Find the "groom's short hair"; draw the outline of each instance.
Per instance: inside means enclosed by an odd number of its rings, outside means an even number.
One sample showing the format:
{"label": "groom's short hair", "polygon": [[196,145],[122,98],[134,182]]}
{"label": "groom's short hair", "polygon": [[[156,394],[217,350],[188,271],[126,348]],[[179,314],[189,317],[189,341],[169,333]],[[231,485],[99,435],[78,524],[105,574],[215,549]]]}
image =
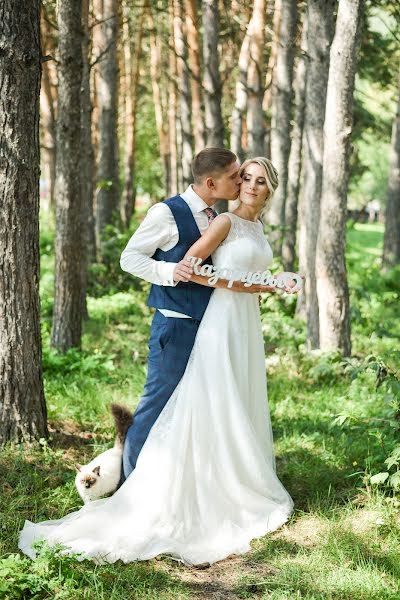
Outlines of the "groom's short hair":
{"label": "groom's short hair", "polygon": [[237,156],[229,150],[222,148],[210,147],[202,150],[194,157],[191,166],[193,177],[195,183],[201,183],[205,177],[220,174],[230,165],[237,160]]}

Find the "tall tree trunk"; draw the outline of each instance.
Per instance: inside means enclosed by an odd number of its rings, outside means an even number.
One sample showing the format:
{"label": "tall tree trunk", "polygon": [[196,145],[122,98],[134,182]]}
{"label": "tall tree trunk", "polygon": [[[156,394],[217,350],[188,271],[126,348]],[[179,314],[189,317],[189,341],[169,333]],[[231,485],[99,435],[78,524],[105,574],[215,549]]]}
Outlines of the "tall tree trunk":
{"label": "tall tree trunk", "polygon": [[292,91],[292,81],[296,27],[297,17],[296,0],[281,0],[281,18],[279,43],[272,87],[272,94],[271,145],[271,158],[279,174],[279,185],[274,195],[268,215],[269,223],[277,228],[274,232],[272,238],[276,252],[280,255],[285,221],[285,201],[287,189],[288,164],[290,149],[290,134]]}
{"label": "tall tree trunk", "polygon": [[[121,220],[125,227],[129,227],[130,220],[135,209],[135,205],[136,187],[134,182],[135,172],[136,138],[136,121],[139,75],[139,70],[141,53],[144,13],[142,8],[137,16],[136,32],[130,19],[130,7],[126,3],[124,13],[124,21],[123,25],[124,39],[123,45],[126,81],[126,132],[124,164],[124,187],[121,205]],[[135,43],[130,42],[133,38]]]}
{"label": "tall tree trunk", "polygon": [[307,76],[305,55],[306,49],[307,21],[304,17],[301,49],[300,50],[301,54],[298,58],[294,85],[295,101],[295,108],[288,168],[288,173],[287,192],[285,204],[285,231],[282,249],[282,257],[284,269],[288,271],[293,271],[295,267],[297,222],[299,188],[300,184],[301,160],[305,106],[305,98],[306,76]]}
{"label": "tall tree trunk", "polygon": [[[211,0],[202,0],[203,22],[203,52],[204,78],[203,82],[205,98],[205,111],[206,145],[209,147],[224,147],[224,131],[221,108],[222,88],[219,69],[219,51],[218,47],[219,37],[219,9],[218,2]],[[216,207],[219,212],[223,212],[228,210],[228,201],[224,200],[218,202]]]}
{"label": "tall tree trunk", "polygon": [[23,0],[4,0],[0,23],[1,50],[0,57],[0,157],[2,168],[0,172],[0,422],[0,446],[8,441],[43,437],[47,435],[46,412],[42,377],[39,296],[39,176],[40,172],[39,129],[39,102],[41,69],[40,34],[40,1],[34,0],[27,5]]}
{"label": "tall tree trunk", "polygon": [[117,106],[118,72],[117,49],[117,0],[96,0],[95,9],[96,20],[101,22],[96,28],[98,49],[100,54],[98,65],[98,86],[97,90],[99,109],[99,153],[97,179],[97,216],[96,223],[99,239],[105,226],[112,222],[113,217],[118,213],[119,201],[118,143],[117,132],[117,119],[118,113]]}
{"label": "tall tree trunk", "polygon": [[351,353],[349,302],[345,254],[345,243],[347,204],[347,190],[349,170],[349,155],[353,116],[353,95],[364,0],[339,0],[335,34],[330,53],[330,64],[324,130],[323,176],[320,225],[317,242],[316,275],[319,310],[319,327],[320,349],[338,349],[346,356]]}
{"label": "tall tree trunk", "polygon": [[149,14],[150,37],[150,62],[151,76],[153,95],[156,123],[159,141],[160,155],[163,166],[164,178],[164,184],[167,195],[171,195],[171,174],[169,141],[162,103],[161,88],[161,50],[160,46],[161,40],[156,34],[155,24],[152,13]]}
{"label": "tall tree trunk", "polygon": [[[89,0],[82,0],[82,54],[83,62],[81,96],[82,151],[82,187],[82,198],[86,224],[85,233],[85,246],[87,249],[87,261],[93,263],[96,259],[96,244],[94,210],[94,151],[92,141],[92,108],[90,78],[91,38],[91,30],[89,22]],[[86,289],[87,277],[87,268],[84,264],[83,281]],[[84,291],[83,296],[86,303],[86,294]],[[88,312],[85,307],[84,313]]]}
{"label": "tall tree trunk", "polygon": [[87,221],[82,216],[86,209],[82,196],[82,161],[81,106],[81,87],[83,70],[82,49],[82,30],[81,26],[82,4],[81,0],[60,0],[58,7],[59,48],[58,69],[59,88],[58,93],[56,207],[56,249],[55,272],[55,294],[51,345],[63,353],[72,347],[80,347],[82,322],[83,292],[82,274],[85,263],[85,232]]}
{"label": "tall tree trunk", "polygon": [[248,69],[247,86],[248,93],[247,106],[247,116],[248,144],[249,156],[264,156],[265,152],[265,126],[263,108],[263,101],[264,89],[262,80],[263,74],[263,54],[265,42],[265,13],[266,11],[265,0],[254,0],[252,21],[253,21],[252,35],[250,39],[250,57]]}
{"label": "tall tree trunk", "polygon": [[200,45],[198,28],[197,7],[195,0],[185,0],[186,24],[188,49],[191,74],[192,115],[194,142],[195,152],[196,154],[204,148],[205,144],[204,119],[203,117],[204,109],[202,98],[201,77]]}
{"label": "tall tree trunk", "polygon": [[185,188],[192,182],[191,163],[193,157],[193,153],[192,149],[193,141],[191,121],[191,98],[188,69],[187,64],[187,53],[184,35],[182,16],[181,0],[174,0],[174,44],[177,57],[177,66],[178,82],[180,98],[180,117],[182,141],[181,163],[182,169],[182,183]]}
{"label": "tall tree trunk", "polygon": [[384,269],[391,268],[400,262],[400,78],[399,81],[399,93],[396,116],[393,122],[390,154],[389,173],[387,196],[383,258],[382,265]]}
{"label": "tall tree trunk", "polygon": [[319,348],[319,327],[318,302],[316,286],[315,263],[317,236],[319,227],[321,190],[322,186],[323,132],[325,113],[326,95],[329,67],[329,50],[333,34],[334,22],[333,13],[336,0],[309,0],[307,6],[307,22],[314,25],[308,27],[307,44],[307,53],[308,57],[306,91],[306,105],[303,140],[303,169],[301,195],[305,196],[301,200],[302,205],[301,218],[302,222],[300,226],[306,233],[305,237],[306,243],[305,254],[299,254],[300,259],[305,258],[305,263],[300,262],[300,271],[305,277],[305,287],[303,292],[305,301],[307,325],[307,339],[309,348]]}
{"label": "tall tree trunk", "polygon": [[[170,184],[168,194],[170,196],[177,194],[179,189],[178,172],[177,128],[178,117],[177,114],[177,91],[176,87],[177,75],[177,62],[174,48],[169,48],[169,72],[168,95],[169,99],[168,108],[168,123],[170,166]],[[169,39],[173,39],[173,5],[169,3],[168,21]]]}
{"label": "tall tree trunk", "polygon": [[271,5],[273,2],[273,15],[272,30],[273,28],[271,50],[269,55],[268,64],[266,71],[265,85],[265,89],[263,103],[263,108],[265,112],[270,112],[272,96],[272,85],[274,77],[274,71],[276,66],[278,49],[279,48],[280,30],[281,22],[282,0],[270,0]]}
{"label": "tall tree trunk", "polygon": [[43,138],[42,148],[44,151],[44,160],[45,176],[49,185],[49,203],[52,210],[55,211],[55,186],[56,138],[56,95],[57,85],[55,67],[51,58],[55,59],[56,47],[55,34],[52,30],[49,24],[45,6],[41,4],[41,27],[42,53],[50,59],[43,62],[41,89],[41,126]]}
{"label": "tall tree trunk", "polygon": [[241,46],[238,62],[238,74],[236,83],[235,98],[235,102],[231,117],[231,132],[230,143],[231,149],[238,157],[241,163],[245,158],[245,153],[243,147],[243,123],[245,114],[247,107],[247,78],[250,56],[250,42],[253,26],[253,19],[251,19],[248,25],[244,39]]}

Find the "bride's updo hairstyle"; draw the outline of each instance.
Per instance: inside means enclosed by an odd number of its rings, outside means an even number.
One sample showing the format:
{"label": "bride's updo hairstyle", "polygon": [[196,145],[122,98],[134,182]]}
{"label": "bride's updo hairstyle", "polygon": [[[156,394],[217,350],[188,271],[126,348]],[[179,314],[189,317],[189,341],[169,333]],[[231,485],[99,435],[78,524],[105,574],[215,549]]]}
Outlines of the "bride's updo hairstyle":
{"label": "bride's updo hairstyle", "polygon": [[247,166],[253,163],[255,163],[263,167],[265,171],[266,175],[266,181],[269,192],[268,196],[265,203],[264,208],[260,216],[262,219],[266,213],[269,209],[273,196],[278,186],[279,182],[278,173],[276,169],[272,163],[268,158],[264,157],[256,157],[248,159],[241,165],[240,170],[240,176],[243,177]]}

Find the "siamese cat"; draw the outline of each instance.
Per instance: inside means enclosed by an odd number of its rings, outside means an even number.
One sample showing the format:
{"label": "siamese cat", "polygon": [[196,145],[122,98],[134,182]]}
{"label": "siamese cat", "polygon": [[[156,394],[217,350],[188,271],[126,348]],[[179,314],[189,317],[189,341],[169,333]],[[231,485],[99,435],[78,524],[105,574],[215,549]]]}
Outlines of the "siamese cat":
{"label": "siamese cat", "polygon": [[127,407],[117,404],[111,404],[111,411],[114,417],[116,430],[116,439],[113,448],[107,450],[95,458],[86,465],[76,464],[77,474],[75,480],[75,484],[78,492],[85,504],[91,501],[96,500],[103,496],[114,493],[116,490],[120,479],[122,464],[122,455],[124,442],[127,430],[132,422],[132,414]]}

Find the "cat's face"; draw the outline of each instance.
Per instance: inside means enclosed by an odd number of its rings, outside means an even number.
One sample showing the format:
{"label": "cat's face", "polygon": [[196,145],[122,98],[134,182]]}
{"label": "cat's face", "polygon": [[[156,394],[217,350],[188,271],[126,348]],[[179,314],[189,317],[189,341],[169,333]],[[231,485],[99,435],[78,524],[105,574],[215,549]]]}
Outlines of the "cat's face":
{"label": "cat's face", "polygon": [[84,488],[89,489],[93,487],[97,482],[100,476],[100,466],[95,467],[94,469],[86,472],[83,469],[81,465],[77,465],[77,470],[80,475],[79,478],[79,482]]}

